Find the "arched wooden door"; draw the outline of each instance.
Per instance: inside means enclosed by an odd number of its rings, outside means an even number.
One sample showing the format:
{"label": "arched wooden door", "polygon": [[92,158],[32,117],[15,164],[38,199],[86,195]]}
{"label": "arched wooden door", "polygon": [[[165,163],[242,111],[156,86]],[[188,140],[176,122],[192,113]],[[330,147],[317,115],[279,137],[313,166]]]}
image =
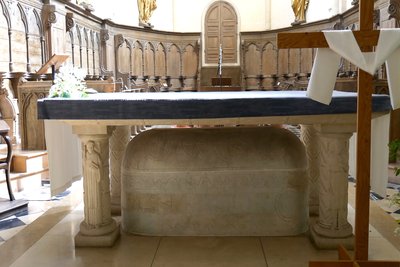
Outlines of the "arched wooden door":
{"label": "arched wooden door", "polygon": [[237,57],[238,59],[237,50],[237,15],[233,7],[229,3],[222,1],[217,1],[211,5],[207,11],[205,18],[205,32],[204,36],[205,52],[205,64],[217,64],[219,56],[219,46],[222,45],[223,53],[223,63],[237,63]]}

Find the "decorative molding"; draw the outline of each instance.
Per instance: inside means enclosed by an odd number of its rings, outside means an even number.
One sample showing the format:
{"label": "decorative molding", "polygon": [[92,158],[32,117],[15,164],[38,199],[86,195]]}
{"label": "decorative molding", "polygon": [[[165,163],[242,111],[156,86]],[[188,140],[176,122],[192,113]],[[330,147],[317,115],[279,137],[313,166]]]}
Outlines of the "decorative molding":
{"label": "decorative molding", "polygon": [[100,32],[100,38],[101,42],[107,42],[110,38],[109,30],[107,29],[101,29]]}
{"label": "decorative molding", "polygon": [[400,27],[400,0],[390,0],[390,4],[388,8],[389,19],[395,19],[395,26],[396,28]]}
{"label": "decorative molding", "polygon": [[51,28],[52,24],[56,23],[57,21],[57,17],[55,11],[55,6],[53,5],[44,5],[42,10],[43,14],[43,22],[44,22],[46,27],[49,28]]}
{"label": "decorative molding", "polygon": [[75,27],[75,21],[73,17],[74,17],[74,13],[68,12],[66,14],[66,32],[70,32],[73,27]]}
{"label": "decorative molding", "polygon": [[125,40],[122,34],[116,34],[114,37],[114,43],[115,49],[117,49],[122,46]]}

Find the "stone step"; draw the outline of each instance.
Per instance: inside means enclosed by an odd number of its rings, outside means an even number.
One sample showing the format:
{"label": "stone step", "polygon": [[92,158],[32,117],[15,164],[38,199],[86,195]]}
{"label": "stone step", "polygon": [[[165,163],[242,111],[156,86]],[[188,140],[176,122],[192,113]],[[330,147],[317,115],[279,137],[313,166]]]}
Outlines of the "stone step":
{"label": "stone step", "polygon": [[[18,147],[13,150],[13,156],[11,166],[11,171],[10,176],[12,189],[14,193],[19,192],[23,190],[28,188],[33,190],[41,186],[43,181],[49,181],[48,158],[47,151],[21,151]],[[0,174],[0,196],[7,196],[7,191],[4,172]],[[0,158],[6,158],[6,150],[2,149],[3,147],[0,146]]]}
{"label": "stone step", "polygon": [[13,151],[13,155],[11,167],[11,172],[16,173],[27,173],[40,171],[48,169],[48,160],[47,151],[27,151],[17,150]]}

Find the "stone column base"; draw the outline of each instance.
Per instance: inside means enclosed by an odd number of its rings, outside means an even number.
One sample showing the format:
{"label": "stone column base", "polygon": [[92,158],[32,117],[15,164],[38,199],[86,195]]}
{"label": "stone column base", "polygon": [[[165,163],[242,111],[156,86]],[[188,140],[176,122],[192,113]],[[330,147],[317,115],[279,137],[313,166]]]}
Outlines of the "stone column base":
{"label": "stone column base", "polygon": [[354,235],[351,235],[347,237],[338,238],[330,237],[323,236],[317,233],[311,225],[310,230],[310,237],[313,242],[317,248],[322,249],[337,249],[339,245],[343,245],[346,249],[353,250],[354,248]]}
{"label": "stone column base", "polygon": [[85,235],[80,231],[75,237],[75,247],[109,247],[113,246],[115,242],[118,238],[120,234],[120,226],[121,225],[117,224],[115,229],[112,231],[106,234],[100,235]]}

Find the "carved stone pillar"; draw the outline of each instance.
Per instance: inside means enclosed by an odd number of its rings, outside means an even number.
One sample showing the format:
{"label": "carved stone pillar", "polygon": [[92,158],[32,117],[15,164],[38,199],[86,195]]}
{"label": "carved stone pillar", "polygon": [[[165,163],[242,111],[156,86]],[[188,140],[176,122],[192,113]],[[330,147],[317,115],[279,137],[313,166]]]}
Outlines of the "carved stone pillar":
{"label": "carved stone pillar", "polygon": [[349,140],[353,132],[342,125],[335,127],[327,127],[321,126],[317,128],[317,142],[319,146],[319,171],[320,175],[319,182],[319,214],[318,219],[315,224],[311,226],[311,236],[317,247],[327,249],[336,248],[340,244],[350,248],[353,246],[353,239],[352,226],[347,220],[348,211],[347,207],[348,203],[348,178]]}
{"label": "carved stone pillar", "polygon": [[130,138],[130,126],[117,126],[114,131],[113,131],[109,141],[110,149],[109,155],[110,159],[110,169],[111,191],[111,208],[113,214],[120,214],[121,210],[121,166],[123,157],[126,147],[129,142]]}
{"label": "carved stone pillar", "polygon": [[77,133],[82,143],[83,176],[84,196],[84,219],[80,225],[80,231],[75,237],[75,246],[80,247],[85,246],[95,247],[112,246],[118,237],[120,232],[120,227],[111,216],[111,202],[110,191],[109,168],[109,135],[106,127],[97,127],[74,127],[74,132]]}
{"label": "carved stone pillar", "polygon": [[303,143],[305,144],[308,163],[309,190],[309,207],[310,215],[318,215],[319,209],[319,182],[320,172],[319,149],[319,145],[316,131],[312,125],[301,125],[301,138]]}

